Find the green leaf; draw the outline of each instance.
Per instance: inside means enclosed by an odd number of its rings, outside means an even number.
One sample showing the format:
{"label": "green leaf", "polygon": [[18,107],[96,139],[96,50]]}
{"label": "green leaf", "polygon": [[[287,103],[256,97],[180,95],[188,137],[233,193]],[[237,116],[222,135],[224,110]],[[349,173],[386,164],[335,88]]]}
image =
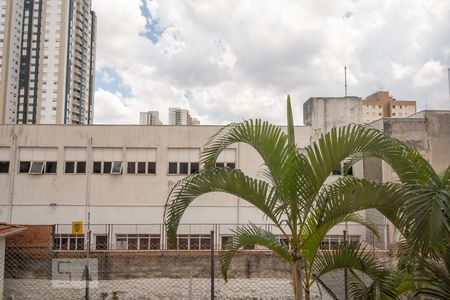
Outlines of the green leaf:
{"label": "green leaf", "polygon": [[176,242],[176,232],[180,221],[184,213],[188,207],[195,199],[204,194],[212,192],[223,192],[237,196],[253,205],[259,209],[275,224],[279,224],[281,214],[283,210],[279,209],[278,194],[275,188],[271,186],[266,182],[248,177],[238,169],[220,168],[215,169],[202,171],[196,174],[189,176],[178,182],[169,195],[165,206],[164,217],[164,222],[166,226],[169,239],[175,246]]}
{"label": "green leaf", "polygon": [[271,250],[281,257],[290,264],[292,258],[287,247],[281,243],[275,235],[253,224],[245,225],[234,230],[233,229],[234,234],[231,240],[222,251],[221,258],[221,266],[223,278],[227,280],[228,270],[232,259],[238,250],[242,247],[248,245],[259,245]]}

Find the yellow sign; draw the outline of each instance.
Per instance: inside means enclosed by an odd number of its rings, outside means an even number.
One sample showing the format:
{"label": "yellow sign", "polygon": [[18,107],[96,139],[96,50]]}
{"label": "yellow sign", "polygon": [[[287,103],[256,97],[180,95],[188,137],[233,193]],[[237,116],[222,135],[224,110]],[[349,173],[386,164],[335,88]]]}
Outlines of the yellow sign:
{"label": "yellow sign", "polygon": [[76,221],[72,222],[72,234],[78,235],[82,235],[83,233],[83,222],[81,221]]}

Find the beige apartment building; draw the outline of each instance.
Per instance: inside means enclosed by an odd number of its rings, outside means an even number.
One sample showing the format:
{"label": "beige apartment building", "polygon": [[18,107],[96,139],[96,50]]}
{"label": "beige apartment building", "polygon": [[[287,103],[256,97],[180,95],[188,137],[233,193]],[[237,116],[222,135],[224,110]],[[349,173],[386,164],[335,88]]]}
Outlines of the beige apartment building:
{"label": "beige apartment building", "polygon": [[401,118],[410,116],[416,113],[416,102],[414,101],[397,100],[391,96],[390,96],[388,91],[379,91],[375,93],[370,95],[362,101],[362,120],[364,123],[368,123],[372,122],[381,118],[392,117]]}
{"label": "beige apartment building", "polygon": [[93,117],[93,107],[95,84],[95,60],[96,18],[95,14],[91,9],[91,0],[0,0],[0,124],[91,124]]}

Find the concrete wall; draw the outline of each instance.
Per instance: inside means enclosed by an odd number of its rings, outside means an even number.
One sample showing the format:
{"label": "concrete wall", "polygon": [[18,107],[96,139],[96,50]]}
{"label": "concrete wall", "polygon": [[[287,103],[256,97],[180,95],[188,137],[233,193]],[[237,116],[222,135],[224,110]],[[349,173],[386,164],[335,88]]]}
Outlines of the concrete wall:
{"label": "concrete wall", "polygon": [[353,123],[359,124],[362,123],[362,111],[361,98],[357,97],[315,97],[307,100],[303,106],[303,117],[305,125],[312,127],[314,134],[313,139],[317,138],[320,134],[325,133],[332,129],[334,127],[338,127]]}
{"label": "concrete wall", "polygon": [[[433,168],[439,173],[450,165],[450,153],[449,149],[450,141],[450,111],[424,111],[407,118],[387,118],[376,121],[369,125],[373,127],[384,131],[388,134],[403,141],[416,148],[424,158],[428,160]],[[364,177],[373,180],[381,182],[386,182],[398,180],[398,177],[390,166],[386,163],[378,159],[366,159],[364,162]],[[391,223],[388,229],[388,235],[389,243],[398,241],[401,236]],[[378,219],[382,216],[371,211],[368,216],[374,219]]]}

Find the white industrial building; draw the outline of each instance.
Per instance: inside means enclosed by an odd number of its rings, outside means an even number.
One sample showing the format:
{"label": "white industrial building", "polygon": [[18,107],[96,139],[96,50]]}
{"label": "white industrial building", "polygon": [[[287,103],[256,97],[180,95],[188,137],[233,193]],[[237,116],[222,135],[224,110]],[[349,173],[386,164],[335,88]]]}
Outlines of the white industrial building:
{"label": "white industrial building", "polygon": [[[0,221],[18,224],[60,224],[55,227],[55,241],[61,249],[82,246],[85,237],[70,236],[70,223],[75,220],[87,223],[89,214],[95,242],[123,247],[140,247],[141,243],[151,248],[152,239],[160,241],[152,247],[164,247],[163,213],[167,195],[175,183],[183,177],[199,169],[200,154],[208,138],[219,130],[222,126],[152,126],[118,125],[75,126],[63,125],[0,125],[0,187]],[[224,238],[230,234],[228,224],[267,223],[257,209],[237,197],[213,192],[195,201],[184,217],[180,229],[181,239],[184,233],[198,242],[188,240],[188,244],[200,245],[202,237],[212,229],[223,233]],[[359,123],[358,115],[346,113],[347,108],[360,110],[361,102],[358,98],[329,98],[324,102],[334,108],[327,111],[325,123],[315,122],[315,117],[323,117],[323,98],[312,98],[305,105],[305,119],[307,126],[295,126],[296,141],[300,149],[310,144],[320,132],[328,130],[330,125],[339,126],[349,123]],[[256,176],[262,165],[262,159],[246,144],[236,144],[222,153],[218,161],[225,166],[239,168],[251,176]],[[350,225],[348,230],[351,237],[365,240],[368,235],[363,227]],[[330,238],[340,239],[344,225],[330,232]],[[367,170],[355,167],[354,176],[364,176]],[[379,248],[385,248],[388,242],[384,237]],[[346,114],[349,118],[342,118],[340,114]],[[382,218],[379,223],[386,224]],[[384,226],[381,231],[388,231]]]}

